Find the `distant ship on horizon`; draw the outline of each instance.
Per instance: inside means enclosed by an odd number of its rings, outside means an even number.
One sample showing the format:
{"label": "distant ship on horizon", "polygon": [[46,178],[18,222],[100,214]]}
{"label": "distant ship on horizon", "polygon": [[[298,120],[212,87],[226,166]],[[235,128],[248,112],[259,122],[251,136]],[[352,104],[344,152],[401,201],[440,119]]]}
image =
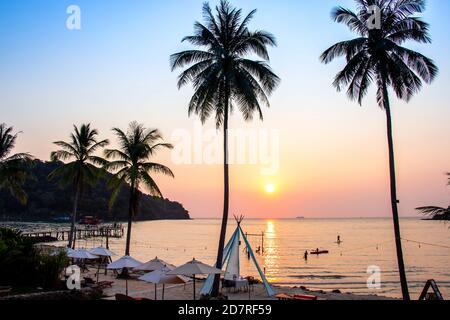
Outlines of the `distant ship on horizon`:
{"label": "distant ship on horizon", "polygon": [[305,217],[303,216],[300,216],[296,217],[296,219],[305,219]]}

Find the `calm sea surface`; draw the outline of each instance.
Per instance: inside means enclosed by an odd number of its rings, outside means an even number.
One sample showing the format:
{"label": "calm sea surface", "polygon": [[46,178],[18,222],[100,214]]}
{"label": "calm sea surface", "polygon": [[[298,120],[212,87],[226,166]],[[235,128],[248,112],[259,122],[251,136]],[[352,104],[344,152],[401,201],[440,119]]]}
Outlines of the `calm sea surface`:
{"label": "calm sea surface", "polygon": [[[303,285],[309,288],[326,290],[339,289],[345,292],[377,294],[395,297],[400,297],[399,279],[397,269],[392,223],[390,219],[347,219],[299,220],[244,220],[243,225],[244,231],[254,235],[265,231],[264,253],[256,256],[261,266],[265,271],[270,282],[280,285],[298,286]],[[157,256],[171,263],[178,265],[195,258],[209,264],[214,264],[220,227],[220,220],[194,220],[190,221],[164,221],[136,223],[133,227],[132,244],[132,256],[145,262]],[[450,226],[441,222],[412,219],[402,219],[401,224],[403,237],[420,243],[403,241],[408,280],[413,297],[417,299],[427,279],[436,279],[445,298],[450,298]],[[368,266],[378,266],[381,270],[381,289],[367,289]],[[255,267],[247,259],[242,245],[241,271],[242,275],[258,275]],[[329,250],[329,255],[310,256],[307,262],[303,258],[304,251],[318,248]],[[114,239],[110,241],[111,250],[123,255],[125,239]],[[20,227],[44,230],[63,226],[43,224],[27,224]],[[79,241],[78,246],[89,248],[105,244],[98,240]],[[248,237],[254,251],[261,245],[261,237]],[[235,228],[235,222],[230,220],[228,239]],[[336,241],[339,234],[343,242],[339,246]]]}

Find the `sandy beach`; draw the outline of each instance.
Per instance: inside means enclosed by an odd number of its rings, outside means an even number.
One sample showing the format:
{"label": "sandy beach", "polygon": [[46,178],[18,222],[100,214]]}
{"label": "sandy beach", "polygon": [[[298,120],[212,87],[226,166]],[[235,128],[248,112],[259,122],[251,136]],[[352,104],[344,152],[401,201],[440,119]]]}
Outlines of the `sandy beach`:
{"label": "sandy beach", "polygon": [[[319,300],[395,300],[392,298],[374,295],[358,295],[344,292],[339,293],[320,291],[311,291],[306,288],[279,286],[271,286],[277,294],[299,295],[304,294],[317,296]],[[271,300],[277,300],[273,297],[268,297],[262,284],[252,286],[250,297],[248,292],[235,292],[232,290],[225,289],[224,294],[231,301],[244,301],[254,300],[258,301]],[[165,300],[176,300],[174,301],[192,300],[193,296],[193,283],[191,282],[184,285],[166,285],[165,290]],[[128,280],[129,297],[138,298],[145,298],[155,300],[155,285],[137,280]],[[111,287],[104,290],[105,300],[115,300],[115,294],[126,294],[126,281],[122,279],[118,279],[109,271],[108,275],[100,274],[99,281],[111,281],[115,283]],[[81,276],[96,279],[96,270],[92,269]],[[203,285],[202,281],[196,281],[197,294],[195,298],[200,299],[199,291]],[[157,299],[162,300],[162,284],[157,287]]]}

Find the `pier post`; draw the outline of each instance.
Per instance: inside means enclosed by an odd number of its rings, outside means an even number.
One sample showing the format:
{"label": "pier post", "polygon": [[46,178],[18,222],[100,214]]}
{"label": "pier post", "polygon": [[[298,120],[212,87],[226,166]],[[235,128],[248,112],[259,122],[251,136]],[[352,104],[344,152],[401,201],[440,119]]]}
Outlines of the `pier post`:
{"label": "pier post", "polygon": [[264,238],[265,234],[263,230],[262,235],[262,254],[264,254]]}

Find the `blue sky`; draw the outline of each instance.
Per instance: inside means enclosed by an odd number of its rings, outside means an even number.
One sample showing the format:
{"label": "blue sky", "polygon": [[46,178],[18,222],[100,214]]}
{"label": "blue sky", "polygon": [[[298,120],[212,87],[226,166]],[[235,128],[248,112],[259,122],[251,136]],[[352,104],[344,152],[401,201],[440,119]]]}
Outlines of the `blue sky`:
{"label": "blue sky", "polygon": [[[45,160],[53,148],[51,141],[67,138],[73,123],[91,122],[106,136],[111,138],[110,128],[114,126],[125,127],[132,119],[160,128],[167,137],[177,128],[191,128],[194,120],[187,118],[186,106],[191,92],[189,88],[178,91],[176,87],[176,73],[170,73],[169,54],[189,47],[179,41],[192,32],[193,21],[201,19],[202,1],[192,0],[147,1],[141,0],[35,0],[0,0],[0,122],[5,122],[23,131],[18,147],[22,151],[28,151]],[[255,7],[259,10],[250,28],[268,30],[277,36],[279,46],[271,51],[271,65],[282,79],[282,84],[272,98],[272,108],[266,111],[266,122],[251,124],[259,127],[280,129],[282,133],[282,168],[280,178],[288,188],[277,201],[289,203],[290,211],[285,215],[358,215],[385,215],[386,169],[384,126],[384,115],[376,106],[373,92],[369,93],[362,108],[346,99],[345,94],[335,92],[331,86],[332,78],[342,65],[342,60],[327,66],[320,64],[318,57],[322,51],[335,42],[353,37],[346,28],[331,21],[330,10],[337,5],[353,8],[352,0],[290,1],[235,0],[231,2],[247,12]],[[440,75],[432,86],[425,86],[422,92],[408,104],[393,100],[399,167],[399,184],[406,202],[404,213],[411,215],[415,206],[429,203],[446,204],[448,196],[443,173],[450,170],[449,109],[450,65],[448,54],[450,47],[450,2],[446,0],[430,0],[423,19],[431,23],[432,45],[409,45],[433,58],[440,67]],[[184,168],[176,168],[178,188],[165,178],[161,180],[168,196],[187,203],[189,209],[200,216],[213,216],[220,211],[220,168],[206,168],[217,178],[217,183],[209,187],[218,197],[211,197],[211,203],[197,205],[203,191],[194,186],[194,196],[181,190],[191,179]],[[66,30],[66,8],[72,4],[80,5],[82,26],[80,31]],[[253,215],[251,204],[236,198],[235,206],[247,208]],[[318,206],[317,199],[331,198],[334,205]],[[242,194],[250,196],[257,191],[235,185]],[[231,125],[237,127],[247,127],[236,114]],[[280,204],[273,200],[266,205],[273,210]]]}

